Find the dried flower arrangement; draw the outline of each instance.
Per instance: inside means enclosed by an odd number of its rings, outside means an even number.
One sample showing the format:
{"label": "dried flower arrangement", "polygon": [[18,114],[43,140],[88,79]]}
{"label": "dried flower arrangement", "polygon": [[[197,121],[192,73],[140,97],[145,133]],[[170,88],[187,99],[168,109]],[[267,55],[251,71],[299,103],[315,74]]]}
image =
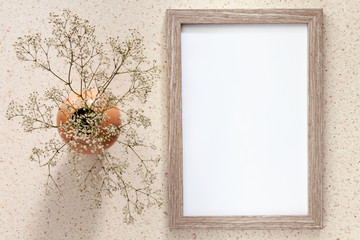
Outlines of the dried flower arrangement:
{"label": "dried flower arrangement", "polygon": [[[51,13],[49,23],[53,26],[52,37],[43,39],[39,33],[22,37],[14,44],[17,56],[20,61],[31,62],[33,66],[51,73],[59,82],[64,84],[64,88],[60,89],[55,87],[45,90],[43,96],[36,92],[31,93],[26,104],[20,104],[12,101],[8,107],[7,114],[8,119],[20,118],[25,131],[30,132],[41,130],[57,129],[62,139],[51,139],[40,148],[35,146],[32,151],[31,159],[47,169],[47,178],[46,187],[49,194],[53,189],[62,192],[61,186],[52,174],[52,168],[67,155],[71,169],[70,173],[78,183],[78,187],[80,191],[92,190],[96,204],[100,205],[103,193],[112,196],[114,192],[119,191],[126,201],[123,209],[125,222],[130,223],[134,221],[133,212],[141,213],[145,206],[161,205],[162,201],[160,191],[152,188],[156,175],[153,168],[159,162],[160,158],[145,159],[138,151],[139,148],[156,148],[145,144],[145,139],[138,134],[138,128],[148,128],[151,123],[149,118],[144,115],[139,103],[145,103],[155,80],[159,75],[159,70],[155,63],[150,64],[144,55],[144,48],[143,39],[136,30],[130,30],[131,36],[124,41],[117,38],[109,38],[105,44],[98,42],[94,33],[96,28],[67,9],[60,14]],[[135,184],[125,178],[129,163],[124,157],[117,158],[107,150],[115,142],[124,155],[130,155],[138,161],[135,173],[140,179]],[[120,76],[126,76],[119,79],[128,87],[121,96],[117,96],[110,90],[109,85]],[[90,154],[95,157],[91,167],[87,169],[78,168],[78,162]],[[60,75],[52,61],[63,59],[67,70],[65,76]],[[57,124],[54,123],[54,111],[57,111]]]}

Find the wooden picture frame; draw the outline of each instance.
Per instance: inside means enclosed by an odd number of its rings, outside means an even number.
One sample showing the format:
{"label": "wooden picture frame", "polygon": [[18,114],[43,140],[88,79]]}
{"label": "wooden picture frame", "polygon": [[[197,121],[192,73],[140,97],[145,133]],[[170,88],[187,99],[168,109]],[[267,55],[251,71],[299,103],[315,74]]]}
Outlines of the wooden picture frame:
{"label": "wooden picture frame", "polygon": [[[170,229],[189,228],[238,229],[318,229],[323,227],[322,220],[322,167],[321,163],[322,155],[322,9],[267,9],[265,10],[167,10],[168,78],[170,84],[169,113],[169,154],[170,162],[169,183]],[[222,25],[231,24],[307,24],[307,94],[307,148],[307,214],[297,215],[256,215],[194,216],[184,215],[183,182],[183,155],[182,90],[182,69],[181,36],[182,26],[190,24],[218,24]]]}

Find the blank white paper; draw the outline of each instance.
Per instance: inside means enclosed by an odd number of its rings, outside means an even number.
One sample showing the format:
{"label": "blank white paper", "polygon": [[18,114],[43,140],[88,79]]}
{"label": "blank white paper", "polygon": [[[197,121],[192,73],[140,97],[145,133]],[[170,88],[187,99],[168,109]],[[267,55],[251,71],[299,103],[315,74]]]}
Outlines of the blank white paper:
{"label": "blank white paper", "polygon": [[184,216],[256,215],[306,215],[308,211],[307,119],[307,56],[307,24],[255,24],[213,25],[182,25],[181,38],[183,141],[183,182]]}

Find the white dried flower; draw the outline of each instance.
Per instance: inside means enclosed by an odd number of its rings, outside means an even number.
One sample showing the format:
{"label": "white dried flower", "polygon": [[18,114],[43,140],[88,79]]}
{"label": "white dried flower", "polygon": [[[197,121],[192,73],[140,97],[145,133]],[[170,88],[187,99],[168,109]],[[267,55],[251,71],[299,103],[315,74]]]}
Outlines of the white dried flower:
{"label": "white dried flower", "polygon": [[[6,115],[9,120],[16,118],[21,119],[23,127],[26,132],[32,132],[36,130],[48,130],[61,131],[68,140],[67,142],[51,139],[40,147],[34,147],[30,159],[37,162],[47,170],[46,194],[50,194],[54,189],[61,193],[62,189],[52,174],[53,168],[67,156],[72,168],[69,174],[78,182],[79,191],[86,192],[91,190],[95,191],[94,201],[97,206],[101,205],[103,193],[111,198],[116,190],[125,197],[125,205],[123,209],[125,223],[130,223],[134,221],[133,212],[140,214],[143,210],[145,205],[150,206],[155,205],[160,206],[162,202],[161,192],[151,188],[156,176],[154,168],[160,159],[146,159],[138,152],[138,148],[146,148],[145,139],[138,134],[138,129],[151,126],[151,122],[142,109],[134,108],[138,103],[145,103],[147,99],[155,80],[159,77],[159,69],[154,61],[149,67],[148,61],[144,55],[144,48],[143,39],[136,30],[130,30],[130,37],[124,40],[110,37],[105,44],[98,41],[95,34],[95,27],[69,10],[65,10],[60,14],[51,13],[49,23],[53,25],[52,37],[44,38],[38,33],[19,37],[14,45],[17,56],[20,61],[30,62],[34,67],[39,68],[53,75],[55,79],[64,85],[63,89],[55,88],[45,89],[43,95],[36,92],[31,93],[25,105],[12,101],[8,107]],[[121,159],[113,156],[105,148],[103,143],[119,135],[118,144],[122,151]],[[122,126],[113,124],[103,125],[110,119],[106,111],[114,107],[121,110]],[[130,87],[122,95],[116,96],[110,89],[109,85],[116,80],[127,81],[124,85]],[[125,177],[130,165],[126,158],[133,158],[130,162],[136,162],[137,166],[136,172],[140,178],[138,182],[131,182]],[[90,148],[94,158],[93,165],[85,169],[81,167],[82,161],[82,153]],[[68,69],[65,75],[61,75],[52,62],[54,58],[62,58]],[[54,115],[58,109],[66,116],[72,116],[66,123],[54,124],[53,119]],[[95,99],[87,97],[81,94],[95,88],[99,92]],[[73,102],[67,100],[70,94],[76,94],[81,100]],[[65,108],[59,108],[64,102],[68,102]],[[75,113],[79,109],[84,111]],[[79,153],[72,150],[79,149]]]}

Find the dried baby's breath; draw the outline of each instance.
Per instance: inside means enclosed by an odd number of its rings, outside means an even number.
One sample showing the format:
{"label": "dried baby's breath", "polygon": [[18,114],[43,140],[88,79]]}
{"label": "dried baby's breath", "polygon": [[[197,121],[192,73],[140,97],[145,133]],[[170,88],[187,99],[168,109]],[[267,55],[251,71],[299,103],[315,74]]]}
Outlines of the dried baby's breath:
{"label": "dried baby's breath", "polygon": [[[143,39],[136,30],[130,30],[130,36],[125,40],[118,38],[109,38],[105,44],[98,41],[95,34],[95,27],[90,24],[88,20],[82,19],[68,10],[64,10],[61,14],[51,13],[49,23],[53,26],[52,36],[46,39],[39,33],[19,37],[14,45],[18,59],[25,62],[29,62],[34,66],[52,74],[55,79],[63,84],[63,89],[53,87],[45,90],[42,95],[36,92],[30,94],[26,104],[22,104],[12,101],[7,110],[7,119],[20,118],[25,132],[31,132],[45,130],[61,130],[69,142],[51,139],[39,147],[34,147],[30,159],[37,162],[47,170],[46,192],[51,193],[54,189],[61,193],[62,190],[51,169],[60,161],[64,161],[66,155],[71,166],[70,174],[78,184],[79,191],[87,191],[91,189],[94,193],[94,200],[97,205],[101,204],[104,194],[111,198],[117,191],[125,198],[125,204],[123,210],[125,222],[130,223],[134,221],[133,213],[141,214],[145,207],[163,204],[160,191],[152,188],[156,175],[154,168],[159,161],[160,157],[145,159],[138,149],[155,148],[154,145],[147,146],[143,137],[138,134],[139,128],[148,128],[151,124],[150,119],[144,115],[143,109],[134,107],[141,103],[145,103],[155,80],[159,75],[159,69],[154,61],[151,65],[143,53],[144,49]],[[71,102],[67,102],[67,106],[61,110],[65,114],[73,113],[67,122],[56,125],[53,121],[54,113],[71,94],[75,94],[80,99],[80,108]],[[103,143],[118,136],[117,142],[125,157],[117,158],[104,149]],[[122,125],[109,124],[104,126],[109,117],[106,113],[111,108],[118,108],[121,112]],[[79,166],[82,157],[81,152],[90,149],[95,157],[93,165],[85,170]],[[119,96],[115,95],[109,87],[112,81],[121,79],[129,89]],[[129,156],[137,164],[133,175],[137,175],[140,181],[132,182],[126,176],[131,171],[128,160]],[[61,75],[54,61],[61,59],[67,68],[66,74]],[[86,93],[95,89],[97,90],[96,98],[89,103]],[[71,149],[78,149],[78,153]]]}

